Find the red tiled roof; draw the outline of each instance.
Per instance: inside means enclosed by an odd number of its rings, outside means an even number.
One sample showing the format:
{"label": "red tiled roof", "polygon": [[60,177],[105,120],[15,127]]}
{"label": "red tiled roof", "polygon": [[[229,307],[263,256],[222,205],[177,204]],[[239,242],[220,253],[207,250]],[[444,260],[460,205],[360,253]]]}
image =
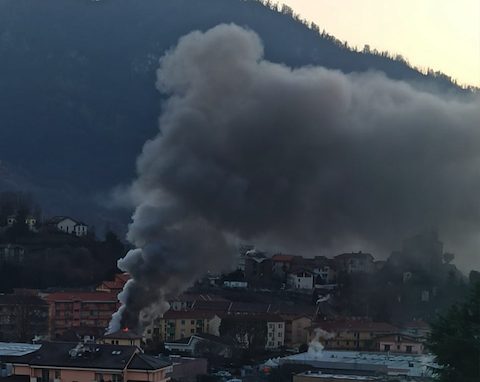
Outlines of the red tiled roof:
{"label": "red tiled roof", "polygon": [[86,302],[118,302],[117,293],[101,292],[56,292],[50,294],[44,299],[49,302],[73,302],[77,301]]}
{"label": "red tiled roof", "polygon": [[115,281],[119,280],[120,281],[124,283],[125,283],[132,277],[127,273],[120,273],[115,275]]}

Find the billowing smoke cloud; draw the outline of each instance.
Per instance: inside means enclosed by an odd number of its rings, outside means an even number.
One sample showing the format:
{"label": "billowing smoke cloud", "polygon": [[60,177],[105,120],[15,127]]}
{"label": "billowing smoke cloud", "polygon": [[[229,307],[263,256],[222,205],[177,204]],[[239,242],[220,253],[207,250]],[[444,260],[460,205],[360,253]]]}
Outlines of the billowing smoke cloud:
{"label": "billowing smoke cloud", "polygon": [[160,134],[145,145],[138,162],[138,178],[130,189],[136,208],[128,239],[138,247],[119,263],[122,269],[131,273],[134,281],[126,289],[124,320],[136,323],[139,313],[161,312],[163,301],[192,282],[197,275],[223,266],[231,251],[224,233],[247,240],[263,240],[283,246],[327,247],[351,240],[388,245],[420,228],[436,226],[445,235],[464,233],[477,234],[480,221],[480,110],[478,100],[453,100],[418,91],[405,83],[389,80],[379,73],[346,74],[317,67],[293,69],[263,60],[262,44],[255,33],[233,25],[221,25],[204,33],[194,32],[181,39],[176,47],[162,58],[158,76],[158,90],[169,95],[160,119]]}

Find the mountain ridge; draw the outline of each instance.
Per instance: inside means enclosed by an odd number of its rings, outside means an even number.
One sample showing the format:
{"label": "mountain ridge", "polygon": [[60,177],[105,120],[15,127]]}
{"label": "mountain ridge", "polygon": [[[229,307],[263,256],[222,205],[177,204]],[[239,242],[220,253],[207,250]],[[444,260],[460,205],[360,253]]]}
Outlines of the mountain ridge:
{"label": "mountain ridge", "polygon": [[[176,43],[181,36],[193,30],[206,30],[220,23],[233,23],[250,28],[260,35],[264,44],[266,59],[293,67],[317,65],[345,72],[382,71],[390,78],[408,82],[424,90],[460,94],[465,92],[443,77],[433,77],[419,72],[405,63],[376,55],[353,51],[295,19],[292,14],[277,12],[257,1],[226,0],[121,0],[100,2],[65,0],[0,0],[0,82],[4,91],[0,94],[0,160],[10,164],[13,172],[15,168],[24,169],[18,183],[18,189],[35,185],[35,192],[52,213],[78,213],[81,219],[97,221],[105,214],[98,205],[98,196],[107,194],[116,185],[129,182],[135,174],[135,161],[145,141],[156,134],[158,117],[161,111],[162,96],[155,90],[155,73],[159,57]],[[1,188],[15,188],[15,181],[10,181],[7,186],[0,184]],[[81,207],[74,205],[81,200]]]}

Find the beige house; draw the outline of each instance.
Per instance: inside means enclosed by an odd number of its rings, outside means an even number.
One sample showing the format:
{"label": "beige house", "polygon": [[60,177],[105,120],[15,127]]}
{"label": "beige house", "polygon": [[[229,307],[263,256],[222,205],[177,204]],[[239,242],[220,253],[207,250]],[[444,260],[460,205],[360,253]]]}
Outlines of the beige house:
{"label": "beige house", "polygon": [[376,338],[377,348],[378,350],[383,352],[400,353],[416,354],[420,354],[424,353],[424,344],[417,338],[412,337],[407,335],[399,334],[393,334],[391,335],[383,336]]}
{"label": "beige house", "polygon": [[387,323],[362,320],[353,320],[335,321],[330,321],[320,322],[309,329],[309,338],[313,338],[315,328],[319,328],[331,334],[332,338],[324,339],[324,344],[327,349],[352,350],[357,350],[368,351],[377,350],[377,337],[390,335],[398,332],[399,329]]}
{"label": "beige house", "polygon": [[298,316],[292,316],[282,315],[282,317],[285,321],[285,346],[292,347],[299,346],[303,344],[308,344],[309,338],[308,328],[310,328],[312,324],[312,319],[309,317],[304,315]]}
{"label": "beige house", "polygon": [[149,356],[141,353],[137,347],[99,344],[94,344],[50,343],[46,342],[38,350],[23,356],[15,356],[3,361],[9,365],[13,376],[29,378],[31,382],[53,381],[58,382],[118,382],[127,381],[150,382],[169,382],[173,364],[168,360],[158,357]]}

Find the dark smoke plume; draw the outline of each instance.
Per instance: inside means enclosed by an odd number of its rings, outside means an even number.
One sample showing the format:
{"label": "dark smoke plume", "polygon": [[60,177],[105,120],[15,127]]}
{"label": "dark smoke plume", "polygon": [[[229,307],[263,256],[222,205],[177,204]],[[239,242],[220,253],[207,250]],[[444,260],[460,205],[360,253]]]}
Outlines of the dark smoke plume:
{"label": "dark smoke plume", "polygon": [[325,248],[353,240],[387,246],[422,227],[438,227],[443,235],[478,234],[480,219],[480,111],[478,99],[454,100],[415,90],[405,83],[390,80],[378,73],[346,74],[317,67],[293,69],[263,60],[262,44],[255,33],[233,25],[221,25],[204,33],[194,32],[181,39],[176,47],[162,58],[157,83],[160,91],[169,95],[160,119],[161,134],[146,144],[138,161],[138,178],[129,191],[137,209],[127,238],[139,248],[130,252],[118,265],[132,274],[133,280],[124,291],[123,323],[137,325],[139,313],[146,314],[144,322],[165,309],[165,299],[187,287],[199,274],[224,266],[231,251],[224,234],[252,241],[261,240],[286,247]]}

